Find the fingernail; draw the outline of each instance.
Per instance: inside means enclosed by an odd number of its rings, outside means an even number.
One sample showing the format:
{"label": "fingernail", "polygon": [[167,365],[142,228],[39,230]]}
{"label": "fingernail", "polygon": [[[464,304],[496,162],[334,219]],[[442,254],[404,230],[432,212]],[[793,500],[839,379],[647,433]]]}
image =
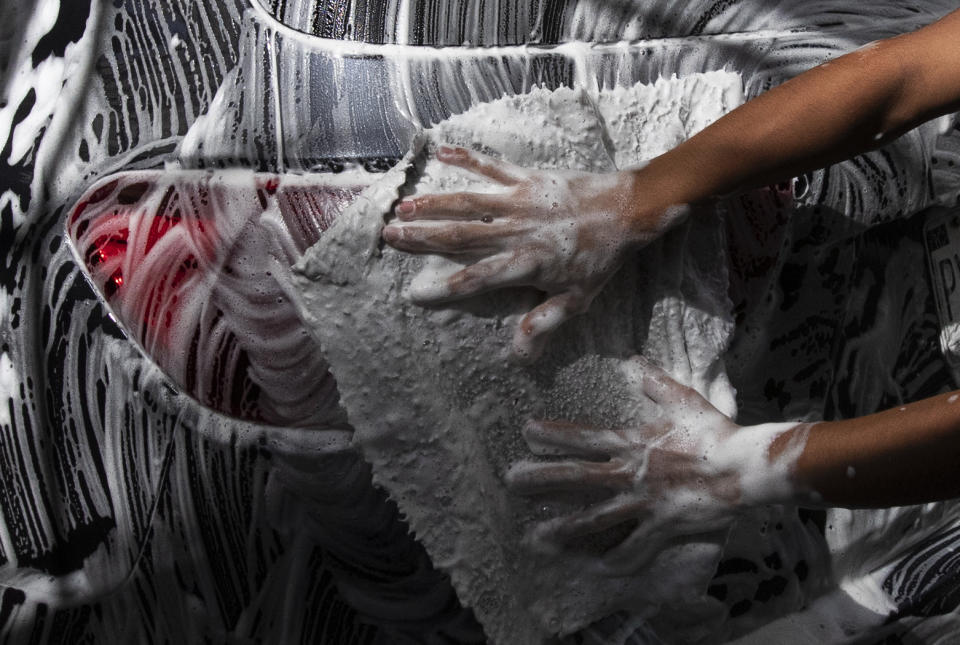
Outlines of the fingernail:
{"label": "fingernail", "polygon": [[538,526],[526,532],[522,540],[522,544],[532,552],[547,556],[555,556],[561,554],[562,550],[560,546],[550,533],[548,528]]}
{"label": "fingernail", "polygon": [[445,284],[439,283],[431,283],[429,284],[419,285],[412,287],[408,290],[408,299],[416,303],[427,304],[443,301],[451,295]]}
{"label": "fingernail", "polygon": [[382,238],[389,243],[393,243],[403,238],[403,234],[402,228],[398,226],[388,225],[382,229]]}
{"label": "fingernail", "polygon": [[526,421],[521,430],[521,436],[527,441],[535,440],[537,436],[544,433],[544,429],[542,425],[538,420],[531,419]]}
{"label": "fingernail", "polygon": [[395,212],[399,215],[403,214],[404,215],[412,213],[415,209],[415,203],[411,200],[404,200],[399,203],[395,208]]}

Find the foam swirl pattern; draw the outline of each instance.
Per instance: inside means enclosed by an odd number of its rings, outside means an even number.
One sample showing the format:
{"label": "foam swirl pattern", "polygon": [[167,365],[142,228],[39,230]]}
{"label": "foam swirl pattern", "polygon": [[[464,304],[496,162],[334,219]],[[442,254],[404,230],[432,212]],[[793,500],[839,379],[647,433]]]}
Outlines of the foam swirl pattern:
{"label": "foam swirl pattern", "polygon": [[[226,241],[292,261],[304,240],[318,238],[340,206],[338,200],[298,206],[292,220],[266,188],[274,176],[297,192],[298,174],[330,175],[356,164],[367,173],[383,171],[407,151],[410,133],[484,102],[542,85],[608,88],[726,67],[742,74],[749,97],[814,64],[879,37],[906,31],[956,7],[947,1],[684,2],[460,1],[189,2],[185,0],[37,0],[0,5],[0,436],[0,636],[8,642],[175,642],[388,643],[483,642],[484,634],[371,479],[334,410],[303,405],[311,395],[328,402],[331,389],[315,348],[305,343],[260,255],[242,279],[229,277]],[[788,193],[749,194],[737,206],[759,224],[760,236],[741,233],[731,270],[738,331],[728,363],[745,417],[848,416],[949,389],[952,377],[935,341],[939,327],[923,266],[922,215],[900,220],[931,201],[956,199],[960,135],[927,127],[889,148],[802,179],[799,209]],[[951,504],[877,514],[802,515],[844,551],[837,571],[882,567],[891,552],[907,553],[881,581],[888,603],[853,626],[862,637],[955,639],[955,511]],[[720,563],[710,590],[744,615],[776,594],[786,564],[753,552]],[[185,208],[147,254],[145,242],[174,212],[159,208],[168,191],[187,204],[210,182],[235,186],[239,208]],[[640,642],[653,637],[631,618],[615,617],[595,628],[601,643]],[[164,295],[196,243],[191,287],[174,300]],[[76,216],[79,204],[116,179],[113,192]],[[166,338],[145,321],[183,320]],[[246,170],[241,181],[211,179],[226,167]],[[741,581],[756,570],[767,583],[762,591]],[[201,222],[229,234],[215,239],[199,231]],[[145,246],[120,245],[123,228]],[[135,203],[127,201],[140,181],[149,184]],[[262,305],[256,317],[234,302]],[[336,185],[338,180],[314,176],[316,185]],[[888,609],[896,616],[879,634]]]}

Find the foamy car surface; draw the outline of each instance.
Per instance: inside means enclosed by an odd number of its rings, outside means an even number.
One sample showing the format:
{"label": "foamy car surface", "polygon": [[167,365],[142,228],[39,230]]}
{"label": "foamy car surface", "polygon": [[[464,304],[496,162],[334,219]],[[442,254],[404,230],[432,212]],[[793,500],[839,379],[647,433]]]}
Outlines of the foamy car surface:
{"label": "foamy car surface", "polygon": [[[223,642],[481,642],[485,636],[370,479],[369,469],[348,448],[349,428],[325,441],[303,404],[311,392],[330,402],[316,354],[297,336],[268,276],[270,263],[231,248],[295,257],[299,242],[277,247],[261,233],[279,220],[296,241],[299,212],[321,220],[332,204],[285,209],[268,191],[272,176],[335,170],[372,157],[395,158],[404,152],[410,132],[484,101],[545,84],[614,86],[727,66],[743,73],[749,96],[834,54],[925,23],[955,7],[953,2],[879,2],[866,7],[835,0],[811,8],[790,3],[645,3],[640,7],[518,2],[495,12],[477,2],[370,4],[325,3],[65,2],[42,0],[30,11],[4,5],[0,57],[4,78],[0,246],[3,250],[0,384],[7,403],[1,407],[3,635],[12,641]],[[762,420],[799,415],[848,416],[948,389],[951,377],[937,346],[938,321],[923,271],[922,221],[897,220],[956,190],[957,134],[938,139],[930,132],[910,135],[894,147],[809,177],[793,216],[778,196],[747,196],[754,222],[736,248],[734,296],[742,334],[729,361],[745,415]],[[881,595],[859,594],[853,606],[828,597],[828,608],[799,633],[829,641],[851,636],[931,640],[953,631],[957,569],[951,506],[881,513],[801,516],[849,551],[835,563],[837,574],[887,564],[891,552],[908,552],[876,580]],[[709,591],[740,617],[781,594],[786,578],[808,576],[815,563],[797,563],[789,576],[773,554],[749,553],[721,562]],[[642,624],[616,617],[596,628],[597,638],[610,643],[653,638]],[[576,39],[607,43],[645,37],[633,46],[551,45]],[[448,50],[388,46],[378,50],[367,42],[459,45]],[[532,44],[507,51],[460,48],[459,44]],[[200,170],[210,167],[248,168],[242,179]],[[867,234],[849,220],[861,223],[891,222]],[[311,367],[306,372],[282,365],[291,356]],[[169,191],[189,207],[162,206]],[[207,209],[205,190],[226,206]],[[301,34],[272,21],[271,14],[301,29]]]}
{"label": "foamy car surface", "polygon": [[66,227],[79,261],[127,333],[181,389],[208,407],[239,418],[282,426],[344,428],[347,420],[338,409],[336,387],[314,342],[305,331],[278,281],[371,179],[363,171],[333,175],[277,175],[230,169],[226,171],[145,171],[120,173],[103,179],[88,190],[69,214]]}

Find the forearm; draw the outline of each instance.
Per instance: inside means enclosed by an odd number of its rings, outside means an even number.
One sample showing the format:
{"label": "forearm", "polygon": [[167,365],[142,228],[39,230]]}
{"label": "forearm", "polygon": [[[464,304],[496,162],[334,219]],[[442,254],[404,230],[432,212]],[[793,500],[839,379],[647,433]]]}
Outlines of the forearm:
{"label": "forearm", "polygon": [[[694,202],[715,196],[772,183],[859,153],[878,145],[878,135],[901,130],[906,125],[895,120],[895,105],[905,83],[900,58],[895,51],[896,41],[888,41],[815,68],[775,88],[740,107],[675,149],[653,161],[642,181],[651,180],[670,188],[666,200]],[[873,74],[864,74],[864,68],[872,70]]]}
{"label": "forearm", "polygon": [[[877,508],[922,503],[960,497],[960,393],[948,393],[878,413],[848,420],[814,424],[806,428],[798,426],[797,432],[807,432],[806,443],[793,469],[792,479],[797,503],[855,508]],[[774,458],[790,438],[788,433],[775,443],[770,456]]]}
{"label": "forearm", "polygon": [[634,202],[657,210],[676,204],[688,204],[737,191],[778,182],[869,150],[887,142],[928,119],[958,108],[960,85],[949,67],[960,62],[960,12],[955,12],[939,22],[911,34],[879,42],[812,69],[736,109],[684,143],[633,173]]}

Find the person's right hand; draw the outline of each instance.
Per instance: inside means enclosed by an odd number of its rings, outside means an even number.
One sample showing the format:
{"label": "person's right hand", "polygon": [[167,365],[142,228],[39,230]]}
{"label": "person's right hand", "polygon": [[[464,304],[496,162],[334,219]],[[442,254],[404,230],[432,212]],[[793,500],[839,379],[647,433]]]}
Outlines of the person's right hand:
{"label": "person's right hand", "polygon": [[[715,408],[694,389],[682,385],[658,367],[638,357],[624,365],[628,377],[658,411],[633,428],[593,428],[567,422],[530,421],[524,429],[524,438],[534,455],[555,457],[551,461],[525,460],[514,463],[504,476],[507,486],[515,494],[540,496],[592,490],[608,491],[610,496],[585,509],[532,526],[528,538],[534,548],[563,552],[579,539],[628,523],[636,524],[627,537],[596,560],[599,571],[611,575],[629,575],[642,569],[674,538],[722,530],[729,526],[740,509],[758,505],[791,501],[796,490],[791,475],[807,435],[807,425],[794,423],[741,426]],[[782,435],[786,448],[771,456],[771,447]]]}
{"label": "person's right hand", "polygon": [[413,253],[433,253],[466,259],[473,263],[452,276],[411,294],[415,302],[434,303],[464,298],[495,289],[516,286],[532,286],[546,293],[545,300],[526,315],[514,333],[513,356],[529,360],[539,355],[547,335],[571,317],[585,311],[599,291],[620,266],[627,252],[653,240],[688,213],[686,205],[655,211],[637,202],[634,171],[604,174],[576,171],[527,169],[462,148],[439,147],[437,159],[485,177],[502,188],[496,193],[465,192],[421,195],[402,200],[395,209],[398,219],[384,227],[383,240],[397,249]]}

